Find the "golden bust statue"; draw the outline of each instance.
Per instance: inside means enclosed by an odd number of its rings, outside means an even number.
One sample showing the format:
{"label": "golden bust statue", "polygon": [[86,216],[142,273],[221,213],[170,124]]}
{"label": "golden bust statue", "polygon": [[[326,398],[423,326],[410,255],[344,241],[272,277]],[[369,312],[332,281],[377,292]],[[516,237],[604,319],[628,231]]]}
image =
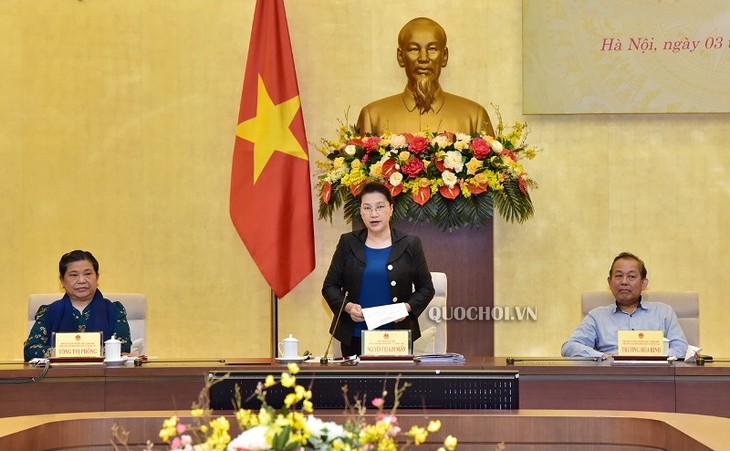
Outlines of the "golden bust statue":
{"label": "golden bust statue", "polygon": [[474,101],[445,92],[440,86],[439,79],[442,68],[446,67],[448,60],[448,51],[445,30],[437,23],[430,18],[421,17],[410,20],[401,30],[398,36],[397,61],[399,65],[404,68],[407,78],[405,90],[401,93],[372,102],[361,110],[357,124],[361,133],[382,134],[387,131],[395,133],[414,132],[429,129],[434,132],[445,131],[471,133],[484,131],[493,136],[494,131],[485,108]]}

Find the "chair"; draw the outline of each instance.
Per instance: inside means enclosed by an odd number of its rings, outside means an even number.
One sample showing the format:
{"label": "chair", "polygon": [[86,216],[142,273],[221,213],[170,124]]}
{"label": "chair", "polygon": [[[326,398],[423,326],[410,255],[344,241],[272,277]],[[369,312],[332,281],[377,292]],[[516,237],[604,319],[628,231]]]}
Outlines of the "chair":
{"label": "chair", "polygon": [[[431,272],[432,279],[435,291],[434,297],[429,304],[427,308],[419,317],[419,324],[422,334],[420,338],[413,343],[413,351],[414,355],[422,354],[441,353],[445,353],[447,348],[447,321],[443,319],[444,315],[444,310],[447,305],[447,277],[445,273],[439,272]],[[429,310],[435,308],[441,309],[440,322],[433,321],[429,315]]]}
{"label": "chair", "polygon": [[[690,345],[699,346],[699,300],[697,292],[685,291],[674,292],[672,291],[644,291],[642,294],[642,299],[648,301],[662,302],[671,306],[674,310],[687,340]],[[591,310],[596,307],[608,305],[614,303],[615,299],[610,291],[591,291],[582,293],[581,302],[582,313],[583,317]]]}
{"label": "chair", "polygon": [[[133,347],[137,347],[139,353],[143,354],[146,337],[146,295],[134,293],[105,293],[104,296],[111,301],[120,301],[124,306],[127,313],[127,318],[130,328],[131,337],[133,342]],[[51,293],[49,294],[31,294],[29,299],[28,308],[28,332],[31,329],[35,321],[35,315],[38,309],[42,305],[47,305],[62,297],[62,293]]]}

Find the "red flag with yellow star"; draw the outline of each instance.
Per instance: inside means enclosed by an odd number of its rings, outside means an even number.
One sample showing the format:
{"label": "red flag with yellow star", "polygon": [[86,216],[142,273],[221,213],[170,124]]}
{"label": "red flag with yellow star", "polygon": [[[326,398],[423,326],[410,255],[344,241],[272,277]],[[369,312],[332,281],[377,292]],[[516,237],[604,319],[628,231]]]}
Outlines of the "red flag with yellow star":
{"label": "red flag with yellow star", "polygon": [[233,223],[246,247],[269,285],[278,297],[283,297],[315,268],[312,204],[308,152],[295,69],[283,0],[257,0],[244,78],[233,157],[230,202],[230,212]]}

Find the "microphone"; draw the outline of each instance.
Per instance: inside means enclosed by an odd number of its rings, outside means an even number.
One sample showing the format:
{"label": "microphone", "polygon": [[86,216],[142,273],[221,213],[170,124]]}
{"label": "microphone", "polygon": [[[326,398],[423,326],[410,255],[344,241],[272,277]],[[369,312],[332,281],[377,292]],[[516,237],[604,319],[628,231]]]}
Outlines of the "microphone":
{"label": "microphone", "polygon": [[328,353],[330,349],[339,320],[342,313],[347,302],[348,292],[346,292],[336,319],[335,324],[331,333],[330,334],[330,338],[326,350],[324,354],[320,359],[320,364],[324,365],[328,365]]}

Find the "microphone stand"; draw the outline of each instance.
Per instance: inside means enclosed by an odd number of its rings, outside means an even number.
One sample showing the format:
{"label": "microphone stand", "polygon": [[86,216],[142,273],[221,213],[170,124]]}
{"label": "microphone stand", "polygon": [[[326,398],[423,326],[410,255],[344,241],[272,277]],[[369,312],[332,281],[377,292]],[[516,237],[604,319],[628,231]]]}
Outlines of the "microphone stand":
{"label": "microphone stand", "polygon": [[348,292],[346,292],[343,300],[334,325],[332,333],[330,334],[330,338],[324,355],[320,359],[320,364],[324,365],[328,365],[328,355],[334,336],[337,327],[342,313],[344,309],[344,307],[347,302]]}

